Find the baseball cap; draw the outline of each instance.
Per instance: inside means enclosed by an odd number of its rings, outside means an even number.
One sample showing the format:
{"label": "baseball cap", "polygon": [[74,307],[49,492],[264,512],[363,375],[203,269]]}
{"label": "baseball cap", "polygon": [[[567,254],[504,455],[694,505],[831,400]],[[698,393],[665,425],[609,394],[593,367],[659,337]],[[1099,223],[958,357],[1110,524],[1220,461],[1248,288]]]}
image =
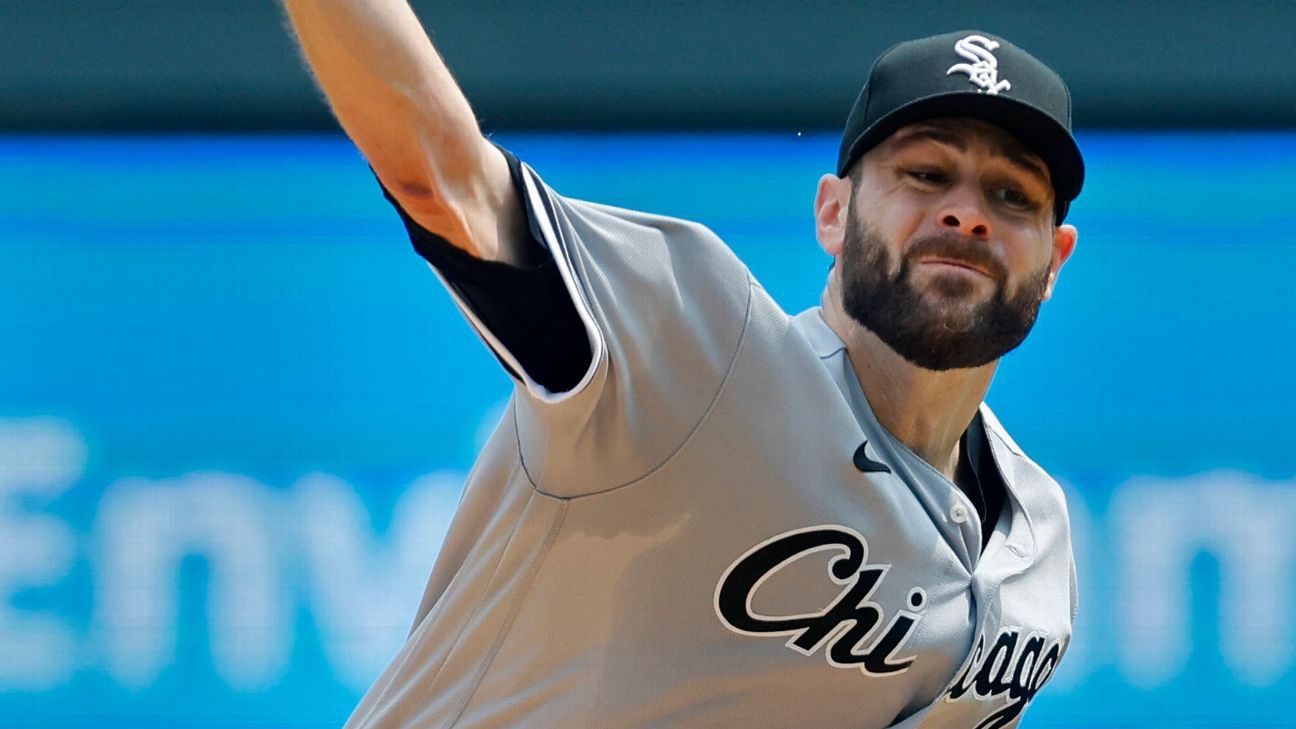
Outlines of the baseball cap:
{"label": "baseball cap", "polygon": [[1023,50],[1001,38],[982,31],[966,30],[903,42],[884,52],[875,62],[847,120],[839,154],[837,175],[843,177],[860,157],[902,127],[922,120],[940,117],[966,117],[984,120],[1006,130],[1042,159],[1049,170],[1056,197],[1056,222],[1060,224],[1083,186],[1084,162],[1071,130],[1071,97],[1065,84],[1055,72]]}

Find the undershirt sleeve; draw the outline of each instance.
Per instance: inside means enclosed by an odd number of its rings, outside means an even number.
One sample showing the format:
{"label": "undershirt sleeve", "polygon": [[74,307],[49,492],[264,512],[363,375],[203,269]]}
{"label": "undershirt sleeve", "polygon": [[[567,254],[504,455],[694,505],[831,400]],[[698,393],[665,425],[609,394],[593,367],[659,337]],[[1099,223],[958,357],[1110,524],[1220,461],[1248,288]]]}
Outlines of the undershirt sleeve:
{"label": "undershirt sleeve", "polygon": [[[522,264],[518,266],[479,259],[458,248],[413,220],[384,186],[383,194],[400,215],[416,252],[437,270],[473,312],[508,349],[531,378],[555,393],[566,392],[576,386],[590,366],[593,352],[584,326],[553,258],[540,243],[538,232],[532,229],[522,242]],[[520,164],[515,156],[501,147],[508,163],[511,178],[519,200],[526,195]],[[500,357],[502,365],[517,379],[521,376]]]}
{"label": "undershirt sleeve", "polygon": [[516,266],[477,260],[416,223],[392,200],[419,255],[427,261],[475,332],[514,379],[512,414],[525,475],[538,490],[555,497],[570,498],[611,490],[634,482],[657,469],[683,446],[711,410],[734,363],[748,327],[754,288],[750,272],[714,232],[695,222],[566,197],[551,189],[530,166],[504,154],[534,241],[524,241],[525,262]]}

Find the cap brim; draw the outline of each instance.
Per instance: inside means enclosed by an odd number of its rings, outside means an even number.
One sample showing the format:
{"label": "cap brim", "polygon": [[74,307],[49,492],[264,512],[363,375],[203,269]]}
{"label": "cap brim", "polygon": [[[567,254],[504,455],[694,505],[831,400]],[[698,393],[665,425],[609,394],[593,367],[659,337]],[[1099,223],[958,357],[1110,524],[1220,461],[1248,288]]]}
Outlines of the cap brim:
{"label": "cap brim", "polygon": [[[983,120],[1006,130],[1042,159],[1049,170],[1053,187],[1063,212],[1067,203],[1079,196],[1084,180],[1084,163],[1079,149],[1069,131],[1048,114],[1030,105],[1007,96],[959,92],[952,92],[917,99],[894,110],[871,125],[852,143],[850,153],[846,158],[851,165],[861,156],[859,150],[871,149],[904,126],[928,119],[943,117],[965,117]],[[839,169],[838,176],[845,176],[848,170]]]}

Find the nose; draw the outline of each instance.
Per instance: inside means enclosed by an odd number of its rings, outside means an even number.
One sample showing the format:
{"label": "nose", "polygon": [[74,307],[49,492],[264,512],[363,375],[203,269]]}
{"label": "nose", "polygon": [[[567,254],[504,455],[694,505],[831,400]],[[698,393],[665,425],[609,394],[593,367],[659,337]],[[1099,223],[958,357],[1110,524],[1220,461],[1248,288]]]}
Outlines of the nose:
{"label": "nose", "polygon": [[986,213],[979,191],[963,190],[953,191],[938,213],[938,222],[941,227],[956,231],[964,236],[988,241],[991,234],[990,220]]}

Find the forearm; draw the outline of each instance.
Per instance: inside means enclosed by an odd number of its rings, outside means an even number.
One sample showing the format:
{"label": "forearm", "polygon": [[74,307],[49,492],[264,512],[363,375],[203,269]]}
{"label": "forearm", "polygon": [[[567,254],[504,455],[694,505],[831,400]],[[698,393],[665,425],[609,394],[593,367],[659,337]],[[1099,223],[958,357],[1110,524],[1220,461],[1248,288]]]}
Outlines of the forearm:
{"label": "forearm", "polygon": [[419,220],[473,254],[486,257],[497,248],[492,223],[483,219],[503,203],[498,197],[507,184],[507,168],[481,135],[472,110],[406,0],[282,0],[305,58],[344,130],[363,153],[384,183]]}

